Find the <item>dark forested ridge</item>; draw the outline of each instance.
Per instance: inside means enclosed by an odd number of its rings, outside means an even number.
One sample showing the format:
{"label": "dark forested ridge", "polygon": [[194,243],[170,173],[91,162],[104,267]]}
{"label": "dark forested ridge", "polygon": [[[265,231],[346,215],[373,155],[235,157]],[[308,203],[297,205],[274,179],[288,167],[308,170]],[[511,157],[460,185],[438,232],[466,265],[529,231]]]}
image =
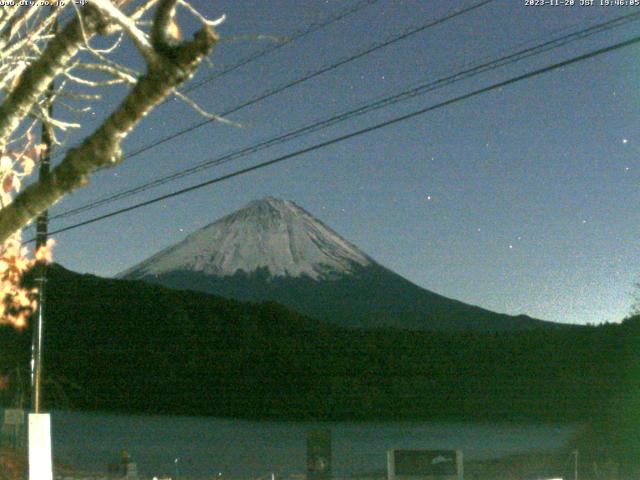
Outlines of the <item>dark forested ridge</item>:
{"label": "dark forested ridge", "polygon": [[159,275],[142,276],[138,279],[172,288],[199,291],[242,301],[277,301],[300,313],[323,322],[350,328],[374,329],[379,328],[395,328],[437,331],[507,331],[540,328],[562,328],[559,324],[531,318],[525,315],[513,316],[494,312],[449,298],[424,289],[386,268],[376,264],[363,268],[357,268],[348,275],[338,275],[330,280],[318,280],[307,277],[272,276],[265,268],[249,274],[242,271],[227,276],[209,275],[193,271],[175,271]]}
{"label": "dark forested ridge", "polygon": [[[640,320],[631,319],[619,325],[563,329],[537,329],[515,332],[482,333],[464,332],[453,333],[388,330],[366,331],[345,329],[312,321],[276,303],[244,303],[195,292],[173,290],[137,281],[112,280],[73,273],[52,265],[48,289],[49,295],[45,342],[46,394],[47,408],[61,407],[136,412],[197,414],[259,418],[318,419],[479,419],[571,421],[588,419],[612,405],[623,405],[637,397],[638,380]],[[28,364],[30,331],[16,332],[7,328],[0,330],[0,367],[4,373]],[[14,395],[9,388],[3,392],[5,404]]]}

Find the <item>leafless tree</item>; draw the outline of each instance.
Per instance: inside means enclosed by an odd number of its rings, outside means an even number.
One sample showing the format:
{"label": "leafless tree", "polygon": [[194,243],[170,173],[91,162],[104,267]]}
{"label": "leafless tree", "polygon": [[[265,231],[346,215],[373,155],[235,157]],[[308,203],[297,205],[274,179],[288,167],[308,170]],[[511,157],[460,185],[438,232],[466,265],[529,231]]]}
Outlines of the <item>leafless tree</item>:
{"label": "leafless tree", "polygon": [[[35,306],[32,293],[20,287],[20,275],[35,262],[21,245],[20,232],[25,225],[69,192],[87,184],[90,174],[98,169],[118,164],[122,159],[121,142],[150,111],[170,95],[176,95],[201,113],[207,114],[177,89],[193,75],[219,38],[213,28],[224,19],[208,20],[185,0],[87,0],[83,6],[67,0],[45,8],[36,0],[30,6],[16,1],[0,10],[0,202],[0,322],[21,326]],[[100,97],[101,89],[123,84],[128,90],[124,98],[110,113],[98,128],[87,134],[77,147],[69,149],[48,175],[22,188],[23,179],[31,173],[44,149],[34,133],[35,126],[44,124],[54,144],[59,144],[69,129],[82,129],[82,123],[50,112],[52,102],[74,115],[89,111]],[[113,60],[113,52],[126,42],[133,43],[144,60],[145,68],[142,73]],[[193,16],[203,25],[190,40],[181,40],[176,12],[180,7]],[[95,47],[98,36],[112,41],[109,46]],[[44,260],[50,253],[44,249],[37,254]]]}

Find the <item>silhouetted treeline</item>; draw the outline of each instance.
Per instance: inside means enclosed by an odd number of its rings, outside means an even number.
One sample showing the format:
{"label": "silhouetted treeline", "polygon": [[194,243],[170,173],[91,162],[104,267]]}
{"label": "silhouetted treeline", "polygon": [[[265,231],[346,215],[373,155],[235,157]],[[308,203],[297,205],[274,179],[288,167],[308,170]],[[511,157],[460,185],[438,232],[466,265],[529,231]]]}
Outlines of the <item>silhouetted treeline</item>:
{"label": "silhouetted treeline", "polygon": [[[49,379],[45,396],[48,408],[59,407],[116,411],[297,419],[455,419],[573,421],[590,419],[613,406],[636,403],[640,376],[640,318],[631,318],[620,325],[491,333],[438,333],[390,330],[369,332],[343,329],[312,321],[276,303],[243,303],[194,292],[176,291],[136,281],[111,280],[73,273],[53,265],[48,288],[49,297],[45,335],[45,378]],[[0,328],[0,370],[5,373],[29,362],[30,331],[19,332]],[[6,404],[14,394],[9,388],[1,394]]]}

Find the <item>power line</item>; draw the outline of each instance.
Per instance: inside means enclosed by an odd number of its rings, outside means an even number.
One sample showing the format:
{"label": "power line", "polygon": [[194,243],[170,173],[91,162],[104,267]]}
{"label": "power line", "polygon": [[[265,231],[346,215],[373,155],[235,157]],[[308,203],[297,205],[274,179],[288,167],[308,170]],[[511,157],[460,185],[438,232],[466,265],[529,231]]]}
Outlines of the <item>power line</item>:
{"label": "power line", "polygon": [[[183,89],[184,94],[190,92],[214,80],[232,72],[262,57],[310,34],[320,30],[368,7],[376,3],[381,0],[362,0],[354,5],[345,9],[334,15],[329,16],[320,22],[314,23],[303,29],[298,30],[277,43],[255,52],[237,62],[230,65],[202,80]],[[71,148],[66,148],[57,152],[53,158],[58,158],[66,153]],[[158,107],[168,102],[166,98]],[[137,155],[136,152],[130,156]]]}
{"label": "power line", "polygon": [[418,96],[471,77],[565,45],[569,43],[615,27],[640,19],[640,12],[625,15],[590,27],[510,54],[478,65],[472,66],[464,70],[437,80],[421,84],[411,89],[378,100],[353,109],[310,124],[268,140],[235,151],[166,176],[160,177],[133,188],[125,190],[71,209],[62,212],[50,218],[57,219],[71,216],[156,187],[214,166],[220,165],[261,150],[328,127],[366,113]]}
{"label": "power line", "polygon": [[[436,19],[405,31],[398,35],[393,36],[381,42],[376,43],[355,54],[302,76],[277,87],[264,91],[251,99],[220,113],[219,116],[226,117],[243,109],[305,82],[363,57],[388,46],[443,23],[495,1],[496,0],[483,0],[473,5],[456,10]],[[197,129],[217,120],[213,118],[202,121],[168,136],[163,137],[124,155],[123,159],[131,158]],[[60,152],[60,155],[64,154],[67,150]]]}
{"label": "power line", "polygon": [[[512,84],[525,80],[616,50],[635,44],[640,43],[640,35],[629,40],[606,47],[511,78],[434,105],[414,111],[357,131],[337,137],[327,141],[280,156],[270,160],[167,194],[127,207],[69,226],[50,232],[51,235],[64,232],[90,224],[174,197],[260,169],[327,147],[361,135],[423,115],[427,113]],[[25,243],[33,242],[32,239]]]}
{"label": "power line", "polygon": [[[252,105],[307,81],[345,65],[386,47],[419,33],[484,6],[496,0],[483,0],[473,5],[453,11],[443,16],[397,35],[375,44],[362,51],[298,78],[278,87],[268,90],[249,100],[219,114],[224,117],[233,114],[246,107]],[[126,159],[140,154],[162,144],[217,120],[213,119],[207,119],[172,135],[163,138],[138,149],[125,156]]]}
{"label": "power line", "polygon": [[380,0],[364,0],[345,10],[318,23],[310,25],[308,28],[294,32],[283,41],[258,51],[210,76],[196,83],[191,85],[184,90],[186,93],[192,91],[212,81],[236,70],[245,65],[285,46],[305,36],[317,31],[341,20],[352,14],[353,14],[378,2]]}

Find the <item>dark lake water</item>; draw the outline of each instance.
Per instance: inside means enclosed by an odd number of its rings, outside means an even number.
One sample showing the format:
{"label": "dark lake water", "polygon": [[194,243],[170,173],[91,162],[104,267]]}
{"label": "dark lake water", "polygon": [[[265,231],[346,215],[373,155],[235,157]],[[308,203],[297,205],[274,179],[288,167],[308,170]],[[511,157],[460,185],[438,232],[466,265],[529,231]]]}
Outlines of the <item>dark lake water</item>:
{"label": "dark lake water", "polygon": [[306,431],[313,428],[326,428],[332,431],[334,475],[368,472],[385,468],[387,449],[395,448],[462,449],[465,459],[490,458],[512,453],[551,450],[562,446],[579,427],[574,425],[431,422],[372,422],[350,423],[259,422],[202,417],[116,415],[60,411],[51,413],[54,457],[76,468],[94,471],[105,471],[109,462],[117,460],[121,449],[126,449],[137,463],[139,472],[145,475],[174,475],[176,463],[180,474],[192,476],[231,475],[260,477],[273,473],[284,475],[305,471]]}

